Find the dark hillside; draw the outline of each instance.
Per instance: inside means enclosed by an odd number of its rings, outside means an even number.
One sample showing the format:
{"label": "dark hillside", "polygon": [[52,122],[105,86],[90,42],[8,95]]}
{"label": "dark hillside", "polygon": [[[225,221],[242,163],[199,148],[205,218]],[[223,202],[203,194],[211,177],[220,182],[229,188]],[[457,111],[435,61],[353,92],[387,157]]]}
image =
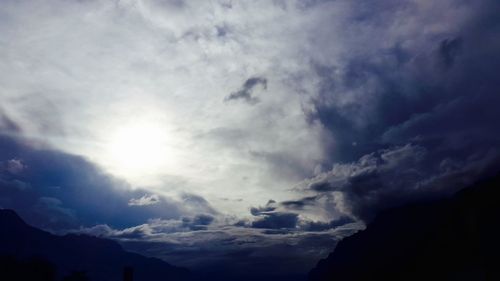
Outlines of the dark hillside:
{"label": "dark hillside", "polygon": [[342,281],[353,280],[500,280],[500,213],[500,175],[488,181],[484,181],[461,191],[450,198],[434,202],[417,204],[388,210],[380,214],[365,230],[343,240],[329,257],[323,260],[310,272],[309,281],[330,280]]}

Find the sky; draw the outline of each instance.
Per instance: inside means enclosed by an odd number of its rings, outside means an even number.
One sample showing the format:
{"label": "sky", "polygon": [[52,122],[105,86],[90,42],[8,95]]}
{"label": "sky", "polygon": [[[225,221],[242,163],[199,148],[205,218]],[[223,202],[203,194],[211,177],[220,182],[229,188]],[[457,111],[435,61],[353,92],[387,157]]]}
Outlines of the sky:
{"label": "sky", "polygon": [[78,0],[21,1],[3,0],[0,9],[0,207],[16,209],[29,223],[54,232],[76,231],[120,240],[128,249],[161,258],[173,264],[207,271],[217,269],[237,272],[250,269],[271,275],[302,274],[331,252],[337,241],[363,228],[380,210],[419,200],[444,196],[498,171],[500,164],[500,81],[497,76],[500,72],[499,1],[425,0],[258,0],[254,1],[206,0],[202,1],[166,0]]}

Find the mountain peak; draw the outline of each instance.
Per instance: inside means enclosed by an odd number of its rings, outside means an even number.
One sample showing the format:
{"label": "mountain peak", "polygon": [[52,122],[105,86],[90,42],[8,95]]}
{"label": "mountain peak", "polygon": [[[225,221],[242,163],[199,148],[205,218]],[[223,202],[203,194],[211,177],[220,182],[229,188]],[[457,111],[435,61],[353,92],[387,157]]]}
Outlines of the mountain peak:
{"label": "mountain peak", "polygon": [[138,254],[125,251],[116,241],[80,234],[71,234],[60,236],[49,233],[28,225],[13,210],[0,209],[0,257],[10,257],[21,260],[29,260],[34,257],[38,257],[52,264],[59,269],[58,274],[65,276],[74,271],[86,271],[90,280],[115,280],[121,276],[124,267],[129,266],[134,268],[136,281],[185,280],[189,279],[189,270],[173,266],[159,259],[145,257]]}
{"label": "mountain peak", "polygon": [[14,211],[10,209],[0,209],[0,224],[3,226],[9,225],[10,226],[27,226],[27,225],[18,214]]}
{"label": "mountain peak", "polygon": [[500,280],[500,271],[496,263],[500,258],[500,227],[497,222],[500,217],[500,207],[497,203],[500,193],[500,175],[491,179],[480,182],[459,192],[450,198],[432,202],[425,202],[391,209],[380,213],[374,221],[369,224],[367,228],[341,241],[329,257],[319,262],[309,275],[309,281],[323,281],[335,279],[339,281],[380,280]]}

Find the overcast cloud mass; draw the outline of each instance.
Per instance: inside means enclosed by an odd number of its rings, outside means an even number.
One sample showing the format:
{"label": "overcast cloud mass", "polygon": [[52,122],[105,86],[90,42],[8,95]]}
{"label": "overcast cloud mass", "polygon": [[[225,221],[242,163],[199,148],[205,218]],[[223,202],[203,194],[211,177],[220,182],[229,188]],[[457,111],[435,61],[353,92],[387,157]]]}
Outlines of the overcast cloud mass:
{"label": "overcast cloud mass", "polygon": [[5,0],[0,7],[0,207],[16,209],[29,223],[56,232],[77,231],[117,239],[130,249],[161,258],[173,264],[203,270],[224,270],[230,275],[255,267],[255,272],[303,274],[334,248],[336,241],[360,229],[382,209],[425,198],[443,197],[477,180],[496,173],[500,167],[500,78],[500,18],[500,2],[492,0],[468,1],[385,0],[195,1],[172,0],[74,1],[69,0],[27,1]]}

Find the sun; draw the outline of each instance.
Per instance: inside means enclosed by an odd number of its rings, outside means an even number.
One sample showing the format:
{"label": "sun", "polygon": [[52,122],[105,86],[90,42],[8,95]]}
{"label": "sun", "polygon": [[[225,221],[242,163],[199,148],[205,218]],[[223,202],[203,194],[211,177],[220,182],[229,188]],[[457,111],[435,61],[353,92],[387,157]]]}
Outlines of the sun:
{"label": "sun", "polygon": [[115,131],[111,132],[106,143],[106,152],[107,165],[114,173],[131,177],[145,176],[149,174],[154,174],[165,165],[168,159],[168,136],[165,129],[161,125],[150,123],[136,123],[128,124],[118,127]]}

